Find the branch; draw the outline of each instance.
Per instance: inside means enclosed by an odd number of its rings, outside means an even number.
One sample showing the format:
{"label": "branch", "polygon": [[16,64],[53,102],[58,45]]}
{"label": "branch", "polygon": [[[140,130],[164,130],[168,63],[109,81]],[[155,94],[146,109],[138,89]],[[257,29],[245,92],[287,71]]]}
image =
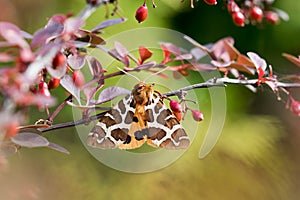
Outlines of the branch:
{"label": "branch", "polygon": [[[226,84],[230,84],[249,85],[253,85],[253,86],[257,85],[258,79],[243,80],[239,79],[225,78],[214,78],[202,83],[195,84],[172,91],[163,94],[163,96],[168,96],[168,97],[177,95],[182,93],[182,91],[188,91],[194,89],[200,88],[221,87],[226,87]],[[67,122],[59,124],[53,125],[51,127],[47,128],[39,129],[39,131],[44,132],[46,132],[58,129],[64,128],[71,127],[84,124],[88,124],[92,121],[96,120],[102,117],[106,112],[103,112],[89,117],[85,119],[81,119],[73,122]],[[300,87],[300,83],[293,83],[275,82],[277,86],[277,87],[292,88],[296,87]],[[122,74],[122,72],[117,72],[119,73],[115,73],[118,75]]]}
{"label": "branch", "polygon": [[[240,79],[222,78],[217,78],[219,79],[214,79],[215,81],[215,83],[232,84],[247,85],[253,85],[253,86],[257,85],[257,84],[259,80],[257,79],[242,80]],[[290,83],[280,82],[274,81],[277,87],[291,88],[295,88],[300,87],[300,83]]]}
{"label": "branch", "polygon": [[186,91],[198,88],[202,88],[217,87],[225,87],[227,86],[223,83],[218,83],[211,81],[213,80],[215,79],[213,79],[211,80],[209,80],[203,83],[200,83],[192,85],[185,87],[182,88],[174,91],[169,92],[162,94],[165,96],[174,96],[181,93],[182,91]]}
{"label": "branch", "polygon": [[[97,114],[89,117],[85,119],[84,118],[76,121],[67,122],[59,124],[53,125],[51,127],[47,128],[42,128],[38,130],[41,132],[46,132],[58,129],[64,128],[71,127],[84,124],[88,124],[92,121],[96,120],[102,117],[106,112],[102,112],[102,113]],[[224,87],[227,85],[220,83],[215,83],[210,80],[209,81],[202,83],[192,85],[173,91],[162,94],[165,96],[174,96],[179,94],[183,91],[186,91],[198,88],[220,87]]]}

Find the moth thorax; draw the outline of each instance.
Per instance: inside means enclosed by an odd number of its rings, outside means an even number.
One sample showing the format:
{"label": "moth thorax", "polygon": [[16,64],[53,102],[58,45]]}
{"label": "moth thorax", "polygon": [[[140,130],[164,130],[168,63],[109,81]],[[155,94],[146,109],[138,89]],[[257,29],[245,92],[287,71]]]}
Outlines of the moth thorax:
{"label": "moth thorax", "polygon": [[153,91],[152,86],[145,85],[144,83],[140,83],[136,85],[135,86],[133,90],[132,89],[132,94],[137,104],[143,105],[147,104],[147,103],[152,95]]}

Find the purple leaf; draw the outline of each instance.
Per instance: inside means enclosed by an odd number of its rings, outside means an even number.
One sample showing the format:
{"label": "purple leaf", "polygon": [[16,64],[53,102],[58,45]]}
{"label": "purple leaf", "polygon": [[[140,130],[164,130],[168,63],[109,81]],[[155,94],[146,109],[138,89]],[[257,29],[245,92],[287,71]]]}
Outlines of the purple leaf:
{"label": "purple leaf", "polygon": [[47,147],[49,148],[63,153],[70,154],[70,152],[66,149],[54,143],[49,143],[49,145]]}
{"label": "purple leaf", "polygon": [[118,53],[116,49],[111,49],[113,50],[108,51],[109,56],[110,55],[121,62],[125,64],[126,67],[130,66],[129,65],[129,60],[127,56],[123,57]]}
{"label": "purple leaf", "polygon": [[41,94],[35,94],[31,100],[30,104],[31,103],[33,105],[37,105],[50,107],[56,105],[56,99],[52,97],[47,97]]}
{"label": "purple leaf", "polygon": [[152,68],[157,66],[155,61],[150,61],[148,62],[141,64],[143,65],[138,66],[138,69],[143,70]]}
{"label": "purple leaf", "polygon": [[289,16],[287,12],[286,14],[286,12],[282,10],[277,8],[273,8],[273,9],[280,17],[282,19],[285,21],[289,21]]}
{"label": "purple leaf", "polygon": [[116,41],[115,42],[114,44],[116,52],[122,57],[124,58],[125,57],[128,55],[128,50],[124,47],[126,46],[124,46],[120,43]]}
{"label": "purple leaf", "polygon": [[129,94],[132,92],[128,90],[127,89],[115,86],[111,86],[113,87],[109,87],[103,90],[100,94],[97,101],[93,101],[94,104],[100,104],[111,100],[117,97],[122,95]]}
{"label": "purple leaf", "polygon": [[104,83],[102,84],[100,84],[96,86],[92,86],[84,88],[83,91],[86,97],[87,106],[88,105],[90,105],[90,100],[93,99],[95,94],[102,88]]}
{"label": "purple leaf", "polygon": [[175,45],[171,43],[161,43],[161,45],[162,45],[170,51],[173,55],[177,56],[181,54],[179,47],[178,47]]}
{"label": "purple leaf", "polygon": [[192,63],[192,68],[193,66],[196,70],[203,71],[209,71],[216,70],[217,68],[217,67],[210,64],[202,63]]}
{"label": "purple leaf", "polygon": [[65,74],[65,75],[60,81],[61,86],[65,88],[78,102],[79,104],[80,102],[80,89],[77,87],[76,86],[71,76],[67,74]]}
{"label": "purple leaf", "polygon": [[46,26],[46,27],[41,29],[34,33],[31,43],[31,46],[34,47],[40,46],[46,43],[52,39],[57,37],[58,36],[63,32],[64,28],[63,24],[59,23],[51,23],[50,25]]}
{"label": "purple leaf", "polygon": [[36,79],[38,75],[43,68],[51,63],[55,55],[60,51],[61,47],[61,45],[55,44],[48,44],[44,46],[43,47],[37,54],[36,60],[30,64],[25,72],[25,76],[30,80],[32,81]]}
{"label": "purple leaf", "polygon": [[65,24],[64,28],[64,32],[72,34],[77,31],[84,25],[84,21],[82,19],[78,18],[69,18],[65,21],[64,26]]}
{"label": "purple leaf", "polygon": [[14,60],[13,56],[11,54],[7,53],[0,53],[0,62],[10,62]]}
{"label": "purple leaf", "polygon": [[80,69],[84,66],[85,62],[85,57],[84,55],[76,54],[72,54],[74,55],[69,55],[68,58],[68,63],[72,68],[77,70]]}
{"label": "purple leaf", "polygon": [[101,29],[106,28],[110,26],[112,26],[117,24],[122,23],[128,20],[125,18],[115,18],[117,19],[113,19],[107,20],[102,22],[93,29],[92,28],[91,32],[97,32]]}
{"label": "purple leaf", "polygon": [[173,59],[174,61],[187,60],[192,59],[193,55],[192,57],[192,54],[182,54],[177,56]]}
{"label": "purple leaf", "polygon": [[248,52],[247,54],[248,56],[254,64],[256,68],[257,69],[261,67],[263,71],[265,71],[267,67],[266,61],[260,57],[260,56],[253,52]]}
{"label": "purple leaf", "polygon": [[40,147],[45,147],[49,145],[49,141],[44,137],[38,134],[29,132],[21,132],[11,139],[13,143],[14,143],[23,147],[33,148]]}
{"label": "purple leaf", "polygon": [[194,49],[190,49],[192,50],[190,51],[193,56],[194,56],[197,61],[201,59],[206,56],[207,56],[207,52],[204,51],[198,48],[192,48]]}
{"label": "purple leaf", "polygon": [[3,155],[6,157],[7,157],[16,153],[18,150],[15,144],[11,143],[8,143],[2,142],[0,146],[0,156]]}
{"label": "purple leaf", "polygon": [[94,77],[98,77],[102,76],[104,71],[100,63],[96,58],[92,57],[87,57],[88,65],[91,72]]}
{"label": "purple leaf", "polygon": [[6,22],[0,22],[0,35],[8,42],[12,45],[17,45],[22,48],[28,48],[29,45],[27,43],[24,39],[22,35],[21,31],[16,25]]}
{"label": "purple leaf", "polygon": [[229,67],[233,62],[234,61],[224,62],[220,62],[215,60],[211,60],[211,64],[216,67],[221,67],[221,68],[225,67]]}

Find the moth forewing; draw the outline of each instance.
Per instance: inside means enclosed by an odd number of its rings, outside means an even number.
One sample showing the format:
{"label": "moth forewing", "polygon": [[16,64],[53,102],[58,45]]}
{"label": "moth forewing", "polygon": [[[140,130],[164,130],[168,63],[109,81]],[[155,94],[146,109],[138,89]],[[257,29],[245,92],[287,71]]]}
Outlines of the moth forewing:
{"label": "moth forewing", "polygon": [[160,147],[168,149],[184,149],[188,147],[190,142],[188,137],[185,131],[182,127],[177,119],[169,109],[165,105],[157,92],[153,90],[152,86],[145,85],[144,83],[139,83],[134,88],[131,94],[120,101],[109,111],[103,116],[88,135],[87,144],[93,147],[105,149],[110,148],[131,149],[140,147],[146,140],[148,144],[155,147]]}

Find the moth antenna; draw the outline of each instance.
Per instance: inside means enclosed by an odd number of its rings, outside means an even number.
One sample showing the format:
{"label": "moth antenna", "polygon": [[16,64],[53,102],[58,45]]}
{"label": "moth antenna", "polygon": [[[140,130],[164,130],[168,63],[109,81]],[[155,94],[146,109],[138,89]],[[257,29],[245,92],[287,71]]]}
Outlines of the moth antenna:
{"label": "moth antenna", "polygon": [[137,82],[141,82],[141,80],[137,77],[133,75],[118,67],[116,68],[121,71],[125,74],[130,76],[136,79],[137,80],[139,81]]}
{"label": "moth antenna", "polygon": [[161,70],[157,71],[158,72],[153,73],[144,80],[144,82],[145,82],[153,76],[159,74],[164,71],[168,69],[167,65],[166,67]]}

